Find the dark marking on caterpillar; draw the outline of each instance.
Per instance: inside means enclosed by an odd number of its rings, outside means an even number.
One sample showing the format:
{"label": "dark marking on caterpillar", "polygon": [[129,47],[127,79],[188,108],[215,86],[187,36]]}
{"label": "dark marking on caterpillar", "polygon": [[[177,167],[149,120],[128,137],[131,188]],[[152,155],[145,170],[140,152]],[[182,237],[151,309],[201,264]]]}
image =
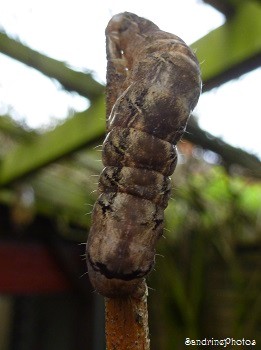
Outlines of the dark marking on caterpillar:
{"label": "dark marking on caterpillar", "polygon": [[169,176],[174,172],[177,160],[176,144],[184,133],[189,115],[196,105],[201,91],[201,82],[199,66],[196,57],[189,47],[177,36],[161,31],[153,22],[126,12],[113,17],[106,28],[107,70],[107,88],[106,92],[107,104],[107,133],[102,150],[102,160],[105,167],[100,176],[98,187],[100,194],[92,212],[92,223],[86,247],[87,264],[90,280],[96,290],[105,297],[112,297],[134,295],[142,290],[140,286],[144,279],[154,266],[155,258],[155,246],[163,231],[164,210],[167,206],[171,191]]}

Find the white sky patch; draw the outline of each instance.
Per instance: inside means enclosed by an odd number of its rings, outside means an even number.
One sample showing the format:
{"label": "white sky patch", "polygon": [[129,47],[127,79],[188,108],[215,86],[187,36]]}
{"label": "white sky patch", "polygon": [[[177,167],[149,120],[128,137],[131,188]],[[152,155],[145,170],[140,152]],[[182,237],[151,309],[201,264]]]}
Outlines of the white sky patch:
{"label": "white sky patch", "polygon": [[261,73],[261,68],[253,71],[210,91],[203,94],[200,99],[195,111],[195,114],[199,116],[199,122],[200,126],[216,136],[220,137],[237,147],[243,147],[248,151],[257,155],[261,156],[260,127],[260,119],[261,115],[260,110]]}
{"label": "white sky patch", "polygon": [[[71,115],[76,111],[82,111],[89,107],[89,101],[75,93],[71,93],[67,91],[56,81],[48,78],[37,71],[22,64],[3,55],[0,55],[0,115],[9,114],[18,121],[25,123],[31,128],[45,127],[51,124],[51,126],[59,121]],[[8,74],[6,74],[6,66],[8,66]]]}

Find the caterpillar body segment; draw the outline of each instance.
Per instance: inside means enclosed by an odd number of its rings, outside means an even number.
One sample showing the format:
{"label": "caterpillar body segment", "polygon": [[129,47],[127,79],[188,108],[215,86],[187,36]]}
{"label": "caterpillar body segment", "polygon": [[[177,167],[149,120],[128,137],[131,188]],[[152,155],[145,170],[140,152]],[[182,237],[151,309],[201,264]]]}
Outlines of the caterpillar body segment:
{"label": "caterpillar body segment", "polygon": [[98,187],[100,194],[92,214],[92,223],[87,242],[86,251],[89,276],[94,288],[101,294],[107,297],[127,296],[140,293],[141,283],[154,266],[156,244],[163,231],[164,210],[169,200],[171,189],[169,176],[173,173],[177,162],[176,144],[184,132],[190,113],[196,105],[201,91],[201,82],[199,66],[195,55],[185,43],[175,35],[161,31],[154,23],[130,13],[127,12],[113,16],[106,29],[107,67],[107,135],[103,144],[102,157],[105,168],[101,174]]}

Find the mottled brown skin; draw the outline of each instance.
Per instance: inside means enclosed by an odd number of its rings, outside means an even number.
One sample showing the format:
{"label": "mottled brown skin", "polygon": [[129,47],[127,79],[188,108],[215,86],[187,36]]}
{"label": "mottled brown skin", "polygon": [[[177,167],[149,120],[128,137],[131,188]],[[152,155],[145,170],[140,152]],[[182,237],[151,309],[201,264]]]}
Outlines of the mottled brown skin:
{"label": "mottled brown skin", "polygon": [[103,152],[102,157],[104,166],[117,166],[119,167],[126,166],[134,168],[144,168],[150,170],[154,170],[159,172],[166,176],[168,176],[172,174],[175,168],[177,159],[176,148],[170,143],[142,131],[131,128],[126,128],[114,127],[108,134],[103,144]]}
{"label": "mottled brown skin", "polygon": [[161,31],[154,23],[130,13],[125,12],[112,18],[106,29],[107,67],[107,136],[104,142],[102,158],[105,168],[100,176],[99,185],[100,196],[95,204],[92,216],[92,223],[87,244],[87,262],[90,279],[95,289],[104,296],[111,297],[134,295],[138,291],[142,281],[151,270],[154,264],[156,243],[162,234],[164,214],[170,195],[170,182],[169,177],[174,171],[177,159],[176,144],[180,139],[185,129],[188,118],[196,104],[201,90],[201,81],[198,63],[193,53],[180,38],[172,34]]}
{"label": "mottled brown skin", "polygon": [[98,189],[100,193],[107,192],[117,192],[128,193],[132,195],[149,200],[162,207],[165,209],[167,206],[171,191],[171,185],[170,178],[162,175],[162,174],[156,171],[146,169],[126,167],[106,166],[100,176]]}
{"label": "mottled brown skin", "polygon": [[129,294],[133,292],[142,278],[148,274],[154,263],[154,249],[148,249],[148,245],[154,248],[158,238],[162,235],[163,225],[164,209],[151,201],[125,193],[117,192],[105,192],[99,198],[94,208],[93,217],[94,218],[88,241],[87,259],[90,278],[97,290],[103,295],[111,297],[121,294]]}

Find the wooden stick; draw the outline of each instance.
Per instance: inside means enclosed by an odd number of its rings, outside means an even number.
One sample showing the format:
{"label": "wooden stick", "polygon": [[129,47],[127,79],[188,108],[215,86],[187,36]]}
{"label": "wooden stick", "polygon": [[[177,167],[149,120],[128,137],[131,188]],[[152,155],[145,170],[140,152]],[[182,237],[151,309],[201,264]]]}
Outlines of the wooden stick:
{"label": "wooden stick", "polygon": [[[129,350],[133,349],[138,350],[149,350],[150,347],[148,321],[147,298],[147,287],[146,291],[141,298],[132,297],[124,298],[105,298],[105,304],[106,310],[105,317],[106,339],[107,350]],[[144,283],[146,287],[145,281]]]}

